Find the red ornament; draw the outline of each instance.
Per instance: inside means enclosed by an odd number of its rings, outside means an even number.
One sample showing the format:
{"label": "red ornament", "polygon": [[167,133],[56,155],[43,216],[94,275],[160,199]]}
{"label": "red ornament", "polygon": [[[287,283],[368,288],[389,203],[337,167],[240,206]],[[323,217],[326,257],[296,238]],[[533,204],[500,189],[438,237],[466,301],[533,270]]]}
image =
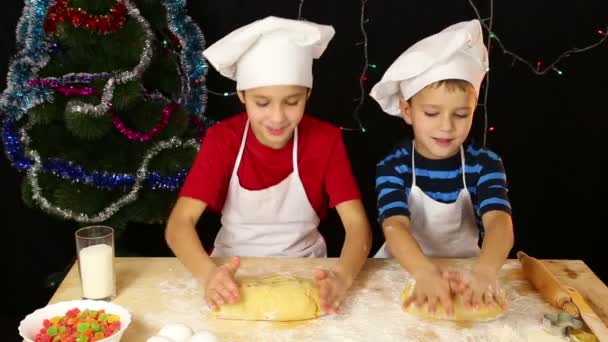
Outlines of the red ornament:
{"label": "red ornament", "polygon": [[181,49],[181,44],[179,38],[174,34],[172,33],[168,36],[170,44],[178,49]]}

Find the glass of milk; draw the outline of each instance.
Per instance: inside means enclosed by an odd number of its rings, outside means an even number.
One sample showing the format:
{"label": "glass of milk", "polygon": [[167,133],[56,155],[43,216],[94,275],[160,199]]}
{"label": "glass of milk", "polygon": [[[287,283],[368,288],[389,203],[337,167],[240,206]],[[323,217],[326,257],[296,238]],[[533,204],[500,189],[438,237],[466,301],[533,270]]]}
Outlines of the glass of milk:
{"label": "glass of milk", "polygon": [[110,301],[115,297],[116,293],[114,265],[114,231],[111,227],[98,225],[85,227],[76,231],[75,235],[82,294],[83,299],[103,300]]}

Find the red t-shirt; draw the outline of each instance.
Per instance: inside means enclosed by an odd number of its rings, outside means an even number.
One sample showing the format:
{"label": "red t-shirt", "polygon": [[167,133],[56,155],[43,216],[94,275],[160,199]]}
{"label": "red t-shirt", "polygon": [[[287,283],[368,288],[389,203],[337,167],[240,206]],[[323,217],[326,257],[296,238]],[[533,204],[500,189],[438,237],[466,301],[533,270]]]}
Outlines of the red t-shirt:
{"label": "red t-shirt", "polygon": [[[321,219],[325,217],[328,207],[333,207],[347,200],[360,199],[360,194],[352,173],[339,128],[309,116],[304,115],[298,126],[298,164],[301,180],[311,205]],[[199,152],[180,192],[180,196],[195,198],[205,202],[214,210],[220,212],[223,208],[229,182],[235,163],[247,119],[246,112],[227,119],[209,128]],[[241,186],[249,190],[261,190],[276,184],[284,179],[293,171],[292,162],[293,139],[284,147],[278,150],[262,145],[249,128],[245,147],[238,173]]]}

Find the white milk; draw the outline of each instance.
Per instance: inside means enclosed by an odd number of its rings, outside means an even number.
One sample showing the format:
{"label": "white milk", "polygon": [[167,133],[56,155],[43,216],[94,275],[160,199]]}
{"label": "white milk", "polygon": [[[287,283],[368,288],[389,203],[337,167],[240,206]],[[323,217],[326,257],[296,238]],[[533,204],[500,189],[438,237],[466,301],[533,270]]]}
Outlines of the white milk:
{"label": "white milk", "polygon": [[99,244],[86,247],[80,250],[79,261],[82,289],[82,297],[89,299],[103,299],[114,296],[115,292],[115,287],[113,263],[113,250],[111,246],[104,244]]}

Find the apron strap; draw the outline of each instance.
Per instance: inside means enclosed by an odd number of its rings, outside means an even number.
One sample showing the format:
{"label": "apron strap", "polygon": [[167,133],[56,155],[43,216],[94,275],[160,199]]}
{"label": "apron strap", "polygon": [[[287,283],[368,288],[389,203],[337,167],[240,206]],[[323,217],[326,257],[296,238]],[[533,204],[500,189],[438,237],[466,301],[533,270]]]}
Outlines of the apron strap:
{"label": "apron strap", "polygon": [[464,189],[468,190],[468,188],[466,182],[466,172],[465,155],[463,146],[461,144],[460,149],[461,158],[462,172],[462,177],[463,181]]}
{"label": "apron strap", "polygon": [[248,133],[249,125],[249,120],[247,120],[245,126],[244,131],[239,149],[233,170],[232,174],[232,178],[234,178],[237,176],[237,172],[241,161],[245,146]]}
{"label": "apron strap", "polygon": [[415,163],[414,157],[415,155],[415,140],[412,140],[412,154],[411,159],[412,177],[412,188],[416,186],[416,182]]}
{"label": "apron strap", "polygon": [[298,127],[296,127],[294,131],[293,147],[292,154],[293,171],[298,178],[299,180],[298,160],[297,160],[298,140]]}

